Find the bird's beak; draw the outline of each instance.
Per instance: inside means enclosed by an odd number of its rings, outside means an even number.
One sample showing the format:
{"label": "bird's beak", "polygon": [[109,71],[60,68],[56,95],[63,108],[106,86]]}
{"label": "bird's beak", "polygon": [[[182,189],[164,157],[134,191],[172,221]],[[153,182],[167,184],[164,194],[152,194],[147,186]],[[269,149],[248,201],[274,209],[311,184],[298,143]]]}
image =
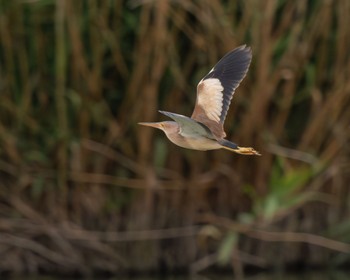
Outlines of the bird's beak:
{"label": "bird's beak", "polygon": [[140,125],[152,127],[159,129],[162,129],[163,127],[161,122],[139,122],[138,124]]}

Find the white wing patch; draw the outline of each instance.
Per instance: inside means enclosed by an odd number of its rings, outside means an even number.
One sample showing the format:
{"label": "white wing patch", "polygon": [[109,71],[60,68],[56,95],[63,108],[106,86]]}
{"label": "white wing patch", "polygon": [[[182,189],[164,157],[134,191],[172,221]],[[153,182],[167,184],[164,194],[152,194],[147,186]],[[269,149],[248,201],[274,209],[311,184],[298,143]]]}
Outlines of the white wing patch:
{"label": "white wing patch", "polygon": [[222,111],[223,103],[223,91],[224,89],[219,79],[213,78],[208,78],[210,79],[202,80],[198,85],[198,93],[197,98],[198,98],[197,102],[205,112],[208,118],[216,122],[220,122],[220,116]]}

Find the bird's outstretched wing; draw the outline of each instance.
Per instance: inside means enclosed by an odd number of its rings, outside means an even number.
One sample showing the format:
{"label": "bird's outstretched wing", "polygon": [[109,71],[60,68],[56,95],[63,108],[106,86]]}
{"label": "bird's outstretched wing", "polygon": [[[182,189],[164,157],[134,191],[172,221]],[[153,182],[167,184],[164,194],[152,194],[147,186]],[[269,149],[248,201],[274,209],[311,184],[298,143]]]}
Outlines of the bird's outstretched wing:
{"label": "bird's outstretched wing", "polygon": [[195,107],[191,118],[206,125],[212,132],[216,138],[221,138],[225,137],[223,126],[231,101],[233,95],[236,89],[247,73],[252,57],[251,48],[243,45],[226,54],[214,67],[199,83],[197,87],[197,95]]}
{"label": "bird's outstretched wing", "polygon": [[180,130],[179,132],[182,136],[187,137],[204,137],[214,139],[213,135],[209,129],[204,125],[188,117],[179,114],[163,111],[159,111],[160,113],[165,115],[171,118],[175,121],[180,125]]}

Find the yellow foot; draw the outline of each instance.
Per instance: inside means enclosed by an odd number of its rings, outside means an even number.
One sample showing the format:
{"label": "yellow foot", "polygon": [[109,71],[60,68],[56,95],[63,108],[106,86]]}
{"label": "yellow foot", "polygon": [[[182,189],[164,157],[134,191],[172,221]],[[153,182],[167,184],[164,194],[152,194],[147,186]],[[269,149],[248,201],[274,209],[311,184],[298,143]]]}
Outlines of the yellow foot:
{"label": "yellow foot", "polygon": [[231,150],[233,151],[240,154],[245,155],[257,155],[261,156],[261,154],[253,148],[249,147],[238,147],[237,149]]}

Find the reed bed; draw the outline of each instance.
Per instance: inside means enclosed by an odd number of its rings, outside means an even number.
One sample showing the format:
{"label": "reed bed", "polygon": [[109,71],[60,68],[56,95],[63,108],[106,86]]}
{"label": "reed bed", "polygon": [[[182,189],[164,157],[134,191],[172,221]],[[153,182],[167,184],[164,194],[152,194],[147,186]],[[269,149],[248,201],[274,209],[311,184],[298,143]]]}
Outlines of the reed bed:
{"label": "reed bed", "polygon": [[[136,0],[130,1],[64,0],[0,1],[0,158],[0,272],[36,272],[40,271],[87,274],[100,271],[119,273],[127,271],[160,271],[189,270],[195,273],[214,266],[233,267],[236,274],[241,277],[246,267],[283,268],[293,264],[316,266],[350,264],[349,188],[350,88],[350,4],[348,0],[318,1],[269,0],[203,1],[156,1]],[[245,157],[222,151],[199,152],[182,149],[171,144],[160,132],[138,126],[136,122],[161,120],[158,109],[190,115],[194,105],[196,84],[226,52],[242,44],[252,46],[253,61],[247,76],[235,94],[225,125],[229,139],[241,145],[254,147],[262,153],[262,157]]]}

